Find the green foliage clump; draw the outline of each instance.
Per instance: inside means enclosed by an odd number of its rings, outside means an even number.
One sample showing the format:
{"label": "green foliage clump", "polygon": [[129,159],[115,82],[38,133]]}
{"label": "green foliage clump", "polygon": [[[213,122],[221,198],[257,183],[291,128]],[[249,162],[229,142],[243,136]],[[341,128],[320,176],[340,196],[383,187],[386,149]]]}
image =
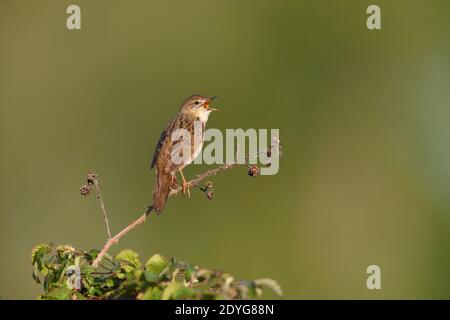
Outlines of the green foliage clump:
{"label": "green foliage clump", "polygon": [[152,300],[185,299],[249,299],[261,297],[263,285],[269,287],[278,295],[282,295],[280,286],[273,280],[268,278],[251,281],[237,281],[229,274],[221,271],[203,268],[155,254],[142,264],[138,254],[130,250],[123,250],[113,258],[107,254],[98,268],[93,268],[91,264],[98,254],[98,250],[80,251],[68,245],[56,246],[52,244],[42,244],[33,248],[31,258],[34,269],[32,278],[38,283],[43,283],[43,294],[37,298],[42,299],[72,300],[97,299],[129,299]]}

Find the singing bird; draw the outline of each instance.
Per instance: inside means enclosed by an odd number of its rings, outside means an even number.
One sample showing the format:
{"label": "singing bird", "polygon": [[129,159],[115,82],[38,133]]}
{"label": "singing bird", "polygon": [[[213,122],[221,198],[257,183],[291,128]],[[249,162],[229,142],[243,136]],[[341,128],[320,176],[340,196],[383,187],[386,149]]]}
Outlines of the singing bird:
{"label": "singing bird", "polygon": [[[219,110],[210,107],[210,102],[217,96],[209,97],[198,95],[192,95],[183,102],[178,113],[167,125],[163,131],[157,144],[150,169],[156,168],[156,181],[153,193],[153,203],[152,208],[157,214],[161,213],[164,207],[172,186],[177,183],[176,176],[176,172],[180,173],[182,180],[182,187],[183,193],[189,193],[188,184],[182,171],[190,163],[198,156],[202,149],[204,138],[205,127],[211,112]],[[189,134],[191,139],[181,139],[173,141],[172,134],[178,129],[185,129]],[[177,154],[184,159],[181,161],[172,159],[173,154]],[[181,150],[190,150],[189,155],[183,155]],[[196,131],[194,129],[198,123]]]}

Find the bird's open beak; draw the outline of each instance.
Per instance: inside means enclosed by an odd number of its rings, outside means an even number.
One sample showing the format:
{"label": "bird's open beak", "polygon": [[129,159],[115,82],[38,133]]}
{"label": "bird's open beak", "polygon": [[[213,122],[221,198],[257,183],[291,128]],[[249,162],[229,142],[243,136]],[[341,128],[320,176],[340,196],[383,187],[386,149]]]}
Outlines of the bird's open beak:
{"label": "bird's open beak", "polygon": [[209,100],[207,104],[207,108],[212,111],[219,111],[219,109],[209,107],[209,101],[213,100],[219,97],[217,96],[211,96],[213,97],[209,97]]}

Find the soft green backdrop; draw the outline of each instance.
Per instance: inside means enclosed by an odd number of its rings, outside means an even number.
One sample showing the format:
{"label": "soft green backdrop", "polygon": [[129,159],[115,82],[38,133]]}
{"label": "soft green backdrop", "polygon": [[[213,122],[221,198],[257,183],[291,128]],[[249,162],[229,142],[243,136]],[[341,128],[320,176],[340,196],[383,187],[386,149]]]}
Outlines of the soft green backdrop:
{"label": "soft green backdrop", "polygon": [[[147,223],[122,240],[112,252],[131,247],[145,257],[157,252],[208,267],[225,269],[240,278],[274,277],[281,283],[287,298],[450,298],[450,147],[450,2],[446,0],[420,1],[333,1],[224,1],[43,1],[0,0],[0,120],[1,127],[0,244],[0,298],[35,298],[42,289],[31,280],[30,249],[37,243],[71,244],[81,249],[100,248],[106,237],[102,216],[94,198],[81,198],[78,190],[89,168],[100,174],[113,232],[137,217],[150,202],[155,175],[148,170],[152,153],[161,130],[185,97],[193,93],[221,96],[216,105],[224,111],[211,117],[208,127],[227,128],[280,128],[285,153],[278,176],[250,178],[239,168],[214,178],[217,199],[210,201],[194,190],[192,199],[178,197],[170,201],[162,217],[151,216]],[[79,4],[82,11],[82,31],[68,31],[65,26],[67,5]],[[382,31],[370,31],[365,27],[367,5],[378,4],[382,10]],[[366,289],[366,267],[373,263],[382,267],[382,291]],[[185,172],[190,176],[206,168],[194,165]]]}

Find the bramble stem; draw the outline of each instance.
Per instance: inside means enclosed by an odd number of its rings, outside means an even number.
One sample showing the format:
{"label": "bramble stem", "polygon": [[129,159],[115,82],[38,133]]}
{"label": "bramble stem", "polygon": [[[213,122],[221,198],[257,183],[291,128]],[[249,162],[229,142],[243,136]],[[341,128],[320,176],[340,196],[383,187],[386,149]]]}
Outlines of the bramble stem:
{"label": "bramble stem", "polygon": [[111,234],[109,224],[108,216],[106,210],[105,204],[104,203],[99,185],[99,183],[97,179],[95,179],[93,184],[96,192],[97,200],[98,200],[104,216],[104,220],[106,225],[108,235],[108,239],[112,238],[111,237]]}
{"label": "bramble stem", "polygon": [[119,240],[126,234],[138,226],[144,223],[148,214],[147,212],[142,215],[135,221],[130,224],[116,235],[113,237],[108,239],[103,248],[96,258],[92,264],[93,268],[97,268],[99,264],[111,246],[118,243]]}

